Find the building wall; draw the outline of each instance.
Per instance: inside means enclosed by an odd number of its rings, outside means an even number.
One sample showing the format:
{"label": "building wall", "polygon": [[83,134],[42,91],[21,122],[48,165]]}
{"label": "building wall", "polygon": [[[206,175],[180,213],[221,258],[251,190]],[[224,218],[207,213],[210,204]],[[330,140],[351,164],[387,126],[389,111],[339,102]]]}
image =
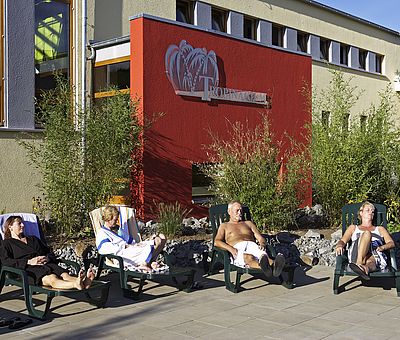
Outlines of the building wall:
{"label": "building wall", "polygon": [[[363,94],[353,108],[353,116],[357,115],[378,101],[378,92],[384,89],[389,81],[393,81],[398,65],[398,59],[400,52],[400,35],[367,23],[350,16],[341,14],[337,11],[300,0],[272,0],[268,1],[260,0],[205,0],[200,2],[203,7],[208,5],[281,25],[296,30],[305,32],[334,41],[366,50],[385,56],[383,64],[383,70],[382,74],[367,72],[339,65],[340,69],[347,75],[354,78],[352,84],[359,87]],[[175,19],[175,0],[166,0],[161,2],[153,1],[126,1],[122,1],[123,14],[126,18],[136,15],[141,12],[170,19]],[[312,83],[317,89],[326,86],[331,78],[328,65],[313,58]],[[122,35],[128,34],[128,21],[124,19],[122,23]],[[330,63],[331,68],[338,69],[336,63]],[[398,120],[400,125],[400,116]]]}
{"label": "building wall", "polygon": [[28,141],[35,140],[40,141],[41,133],[34,133],[32,137],[13,131],[0,131],[0,166],[1,170],[0,183],[0,212],[32,212],[32,198],[41,196],[40,190],[37,186],[40,182],[41,177],[37,170],[29,163],[26,151],[18,142],[17,138],[22,141]]}
{"label": "building wall", "polygon": [[[131,97],[141,97],[140,110],[146,121],[150,121],[155,113],[163,112],[145,132],[142,187],[139,193],[141,201],[134,205],[139,209],[143,207],[146,218],[150,215],[153,202],[173,202],[177,200],[188,207],[192,207],[192,163],[209,162],[206,146],[211,144],[210,131],[221,138],[229,139],[230,124],[238,121],[252,129],[260,122],[264,113],[270,119],[272,132],[276,140],[285,140],[287,134],[297,140],[303,141],[302,128],[311,121],[311,116],[306,107],[306,100],[301,93],[304,83],[311,85],[311,56],[271,48],[220,34],[179,25],[172,22],[164,22],[151,18],[142,17],[131,20]],[[216,100],[209,102],[193,97],[177,95],[165,72],[173,73],[185,69],[192,73],[193,79],[203,72],[200,66],[199,54],[185,55],[185,51],[192,50],[188,46],[178,52],[178,47],[182,41],[186,41],[194,49],[206,49],[208,53],[215,52],[218,65],[220,87],[266,93],[272,98],[272,109],[258,105]],[[181,58],[167,60],[166,53],[171,46]],[[311,185],[306,191],[306,204],[311,204]],[[194,59],[199,61],[193,69],[189,66]],[[201,91],[203,85],[194,91]],[[137,195],[133,195],[133,200],[138,199]],[[198,77],[198,84],[202,80]]]}

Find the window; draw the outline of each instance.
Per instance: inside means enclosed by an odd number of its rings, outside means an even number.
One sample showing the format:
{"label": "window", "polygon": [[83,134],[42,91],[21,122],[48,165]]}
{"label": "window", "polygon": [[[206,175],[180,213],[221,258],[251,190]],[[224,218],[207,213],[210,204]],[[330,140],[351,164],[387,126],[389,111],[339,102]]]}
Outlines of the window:
{"label": "window", "polygon": [[35,79],[35,95],[38,101],[40,101],[42,91],[48,90],[55,87],[54,72],[58,72],[69,79],[70,65],[70,43],[71,39],[70,24],[70,5],[69,1],[63,0],[35,0],[35,35],[34,39]]}
{"label": "window", "polygon": [[257,36],[256,29],[257,25],[256,24],[256,19],[248,17],[244,17],[244,26],[243,33],[245,38],[255,40]]}
{"label": "window", "polygon": [[366,70],[366,66],[367,54],[368,52],[365,50],[359,49],[359,68],[365,70]]}
{"label": "window", "polygon": [[327,128],[328,126],[329,128],[330,122],[330,111],[322,111],[321,121],[323,126]]}
{"label": "window", "polygon": [[213,8],[212,8],[211,12],[212,18],[212,29],[218,31],[223,32],[227,32],[227,13],[224,11],[219,9]]}
{"label": "window", "polygon": [[300,51],[306,53],[308,52],[307,47],[308,46],[309,34],[302,32],[297,32],[297,51]]}
{"label": "window", "polygon": [[105,90],[111,86],[115,87],[122,90],[125,89],[129,89],[130,85],[130,66],[129,57],[125,57],[109,61],[97,63],[93,70],[93,87],[95,95],[95,98],[97,98],[105,95]]}
{"label": "window", "polygon": [[375,70],[377,73],[381,73],[382,75],[382,71],[383,67],[382,68],[383,62],[383,55],[376,54],[375,65]]}
{"label": "window", "polygon": [[0,0],[1,11],[0,18],[0,126],[4,126],[5,121],[4,120],[4,84],[3,75],[4,53],[3,49],[4,43],[4,34],[3,30],[4,24],[4,17],[3,4],[4,6],[3,0]]}
{"label": "window", "polygon": [[182,0],[180,1],[176,1],[176,21],[182,22],[184,23],[193,24],[193,7],[191,2]]}
{"label": "window", "polygon": [[201,164],[192,164],[192,202],[195,204],[200,204],[209,202],[214,196],[208,189],[211,183],[211,178],[205,175],[201,170]]}
{"label": "window", "polygon": [[361,115],[360,118],[360,126],[362,131],[365,132],[366,130],[367,116],[363,115]]}
{"label": "window", "polygon": [[347,114],[346,113],[343,117],[342,124],[342,128],[343,132],[348,132],[349,130],[349,117],[351,117]]}
{"label": "window", "polygon": [[330,41],[326,39],[320,38],[320,59],[322,60],[329,61],[329,55]]}
{"label": "window", "polygon": [[349,46],[344,44],[340,44],[340,64],[349,66],[348,65],[348,57],[350,48]]}
{"label": "window", "polygon": [[284,31],[284,27],[282,26],[277,25],[273,24],[272,27],[272,45],[276,46],[283,47],[283,41]]}

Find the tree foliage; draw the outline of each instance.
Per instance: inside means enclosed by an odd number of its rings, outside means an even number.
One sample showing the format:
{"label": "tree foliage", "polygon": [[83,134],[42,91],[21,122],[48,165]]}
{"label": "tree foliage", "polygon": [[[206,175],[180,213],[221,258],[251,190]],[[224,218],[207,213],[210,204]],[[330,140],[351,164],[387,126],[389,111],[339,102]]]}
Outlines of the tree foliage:
{"label": "tree foliage", "polygon": [[391,91],[389,87],[379,93],[379,103],[362,112],[352,112],[354,105],[360,98],[361,92],[358,88],[351,85],[351,78],[346,79],[341,71],[332,71],[332,78],[328,87],[324,90],[314,91],[313,106],[312,147],[312,158],[314,197],[315,203],[321,203],[328,213],[329,220],[332,225],[339,224],[341,207],[349,202],[360,201],[367,199],[378,202],[383,202],[389,197],[398,197],[399,191],[398,181],[400,156],[399,152],[400,130],[394,125],[393,118],[395,110]]}
{"label": "tree foliage", "polygon": [[75,110],[70,89],[68,82],[57,77],[57,88],[43,93],[40,103],[39,112],[43,122],[43,141],[40,145],[28,142],[20,143],[27,149],[31,161],[40,171],[43,177],[42,188],[44,194],[45,204],[59,231],[71,234],[80,230],[87,223],[88,211],[104,203],[125,184],[123,180],[129,178],[131,169],[134,164],[131,154],[140,145],[138,136],[141,131],[141,127],[136,118],[136,103],[131,101],[130,96],[116,91],[116,95],[103,99],[99,104],[80,112],[74,117]]}
{"label": "tree foliage", "polygon": [[[229,137],[225,140],[219,138],[211,132],[212,144],[208,147],[209,151],[211,164],[201,166],[202,171],[213,180],[209,189],[215,193],[218,202],[227,202],[231,200],[238,200],[250,207],[253,219],[260,230],[270,229],[281,230],[293,223],[293,211],[298,208],[304,197],[303,185],[309,168],[307,153],[305,145],[296,144],[290,137],[286,139],[288,145],[285,153],[281,154],[282,141],[275,141],[270,131],[270,125],[267,117],[263,117],[262,123],[255,128],[250,128],[245,124],[239,122],[231,123]],[[285,167],[285,171],[281,171],[281,166]]]}

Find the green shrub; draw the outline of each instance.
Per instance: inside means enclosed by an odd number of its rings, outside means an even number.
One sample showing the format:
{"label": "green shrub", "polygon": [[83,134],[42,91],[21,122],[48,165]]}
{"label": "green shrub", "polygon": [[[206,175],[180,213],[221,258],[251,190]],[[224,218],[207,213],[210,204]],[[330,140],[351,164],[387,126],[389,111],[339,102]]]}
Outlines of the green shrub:
{"label": "green shrub", "polygon": [[88,211],[106,203],[112,194],[118,191],[123,183],[118,179],[129,178],[134,162],[132,158],[132,152],[140,146],[138,135],[141,131],[141,127],[136,118],[136,103],[131,101],[130,96],[117,91],[115,96],[104,98],[100,103],[74,115],[76,111],[72,100],[74,93],[71,93],[68,82],[58,77],[57,86],[54,90],[44,92],[41,98],[38,116],[42,118],[44,139],[41,143],[20,142],[28,151],[31,162],[40,170],[43,179],[42,188],[44,195],[42,206],[49,210],[51,218],[56,224],[58,231],[70,234],[78,232],[88,225]]}
{"label": "green shrub", "polygon": [[[315,95],[313,99],[312,150],[313,185],[314,191],[314,203],[320,203],[328,213],[330,225],[339,225],[341,207],[350,202],[356,202],[368,199],[377,202],[384,202],[387,197],[398,197],[399,189],[398,183],[400,158],[400,131],[393,123],[394,108],[391,89],[387,88],[379,94],[380,100],[378,106],[372,106],[365,112],[353,113],[353,119],[349,119],[350,113],[361,94],[357,87],[351,86],[351,78],[346,79],[340,71],[332,71],[332,79],[329,86],[325,89],[320,91],[314,91]],[[329,112],[330,122],[321,120],[323,110]],[[361,124],[361,116],[367,117]]]}
{"label": "green shrub", "polygon": [[177,236],[182,225],[183,219],[191,212],[184,208],[177,202],[174,203],[160,203],[156,204],[157,210],[158,231],[169,237]]}
{"label": "green shrub", "polygon": [[[302,145],[297,144],[287,136],[286,141],[288,146],[285,154],[279,155],[283,142],[273,142],[273,137],[270,132],[268,118],[264,116],[261,124],[254,128],[250,128],[245,124],[239,122],[231,123],[229,137],[226,141],[219,138],[211,132],[212,143],[208,148],[212,164],[201,165],[202,172],[211,178],[212,182],[209,190],[216,194],[216,204],[233,200],[237,200],[250,207],[253,219],[260,230],[273,229],[278,230],[286,228],[293,223],[293,213],[304,199],[304,180],[309,177],[306,170],[310,168],[306,148]],[[283,161],[286,170],[279,175]]]}

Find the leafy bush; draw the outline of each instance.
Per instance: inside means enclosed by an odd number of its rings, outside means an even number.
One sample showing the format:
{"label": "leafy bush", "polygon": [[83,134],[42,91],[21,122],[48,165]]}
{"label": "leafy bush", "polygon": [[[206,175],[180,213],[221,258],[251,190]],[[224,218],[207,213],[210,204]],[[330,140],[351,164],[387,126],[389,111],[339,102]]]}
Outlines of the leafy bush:
{"label": "leafy bush", "polygon": [[67,81],[57,77],[57,87],[53,90],[44,92],[39,103],[39,116],[43,120],[44,134],[43,142],[38,145],[30,142],[20,142],[27,149],[31,161],[40,171],[43,177],[42,189],[44,193],[44,206],[49,209],[51,218],[55,221],[59,231],[71,234],[79,231],[87,224],[88,212],[94,208],[107,202],[111,195],[119,190],[121,185],[125,185],[120,179],[129,178],[131,169],[134,164],[131,156],[133,151],[140,145],[138,136],[141,131],[141,127],[136,118],[136,103],[131,101],[130,96],[116,91],[115,96],[102,99],[101,103],[78,113],[73,119],[75,108],[72,100],[73,94]]}
{"label": "leafy bush", "polygon": [[160,203],[156,204],[157,210],[157,217],[159,232],[164,234],[168,237],[172,237],[177,235],[182,225],[182,220],[191,212],[182,207],[178,201],[173,204],[169,203]]}
{"label": "leafy bush", "polygon": [[[298,208],[304,197],[304,181],[308,176],[309,162],[305,146],[297,144],[287,137],[288,148],[285,154],[279,155],[283,142],[273,142],[273,137],[270,132],[268,119],[265,115],[260,125],[253,129],[239,122],[231,123],[230,137],[226,140],[220,139],[211,132],[213,142],[209,147],[211,164],[200,166],[203,173],[212,179],[210,190],[216,194],[216,203],[226,202],[232,200],[237,200],[250,207],[253,219],[258,228],[263,232],[266,228],[278,230],[282,229],[293,223],[293,212]],[[281,171],[281,166],[285,166],[285,171]]]}
{"label": "leafy bush", "polygon": [[[400,156],[399,150],[400,131],[393,123],[394,109],[391,90],[388,88],[380,93],[380,103],[376,106],[371,106],[367,112],[353,113],[353,119],[349,120],[351,110],[361,94],[357,87],[351,86],[351,78],[346,80],[342,72],[332,70],[332,79],[328,88],[320,91],[314,91],[315,95],[313,99],[312,152],[313,183],[315,203],[320,203],[328,213],[328,217],[331,225],[339,224],[341,207],[349,202],[368,200],[383,202],[388,197],[398,197],[399,189],[398,185]],[[322,111],[329,112],[330,122],[321,118]],[[365,117],[362,124],[361,116]]]}

